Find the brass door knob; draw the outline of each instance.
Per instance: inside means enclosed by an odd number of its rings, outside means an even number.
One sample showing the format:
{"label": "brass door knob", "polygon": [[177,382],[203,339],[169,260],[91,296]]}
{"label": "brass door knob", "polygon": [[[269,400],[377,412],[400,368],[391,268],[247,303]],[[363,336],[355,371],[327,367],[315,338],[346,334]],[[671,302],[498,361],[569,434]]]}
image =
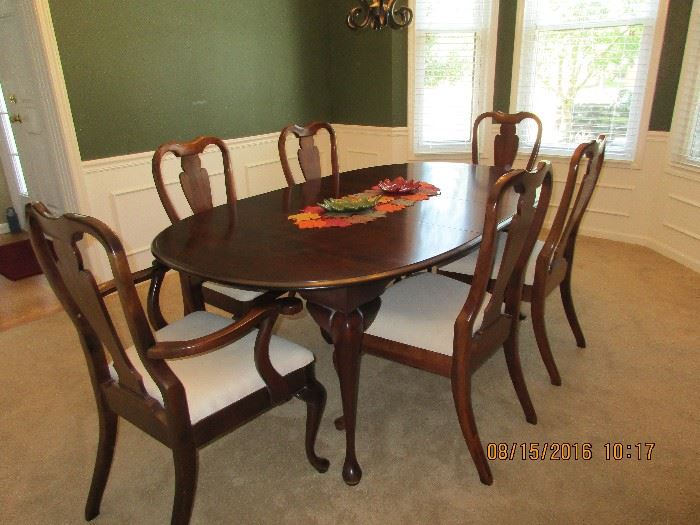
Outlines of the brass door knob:
{"label": "brass door knob", "polygon": [[19,123],[21,124],[23,122],[20,114],[13,114],[11,115],[10,115],[9,119],[11,123]]}

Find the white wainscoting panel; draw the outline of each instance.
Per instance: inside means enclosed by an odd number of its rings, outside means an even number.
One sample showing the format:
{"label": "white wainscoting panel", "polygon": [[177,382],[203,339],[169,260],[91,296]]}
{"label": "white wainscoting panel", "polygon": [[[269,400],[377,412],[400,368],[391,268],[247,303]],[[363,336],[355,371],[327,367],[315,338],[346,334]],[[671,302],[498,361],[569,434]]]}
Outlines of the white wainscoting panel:
{"label": "white wainscoting panel", "polygon": [[659,219],[662,228],[658,236],[659,245],[654,248],[659,252],[672,258],[700,272],[700,171],[678,166],[668,166],[663,175],[665,192],[662,202]]}
{"label": "white wainscoting panel", "polygon": [[[582,234],[647,246],[700,272],[700,172],[667,165],[667,133],[648,133],[643,149],[639,169],[627,163],[606,161],[599,183],[581,227]],[[83,162],[85,184],[90,201],[90,213],[108,224],[122,239],[133,270],[144,268],[151,263],[150,245],[153,237],[169,223],[156,193],[151,173],[151,151],[137,154]],[[347,171],[374,165],[407,162],[409,153],[407,129],[344,125],[336,124],[335,128],[337,136],[340,170]],[[226,141],[230,151],[238,199],[281,188],[286,184],[278,157],[276,133]],[[179,159],[171,157],[164,160],[166,184],[179,212],[186,217],[189,209],[178,183]],[[204,152],[203,164],[211,173],[215,205],[225,201],[223,174],[216,148]],[[568,168],[568,158],[551,158],[555,177],[554,193],[548,221],[551,221],[562,191]],[[296,139],[289,138],[287,153],[296,182],[303,180],[296,156]],[[330,143],[319,136],[318,142],[324,173],[330,174]],[[108,278],[106,260],[102,259],[98,278]],[[523,165],[527,159],[518,157],[516,166]],[[488,156],[481,162],[490,163]]]}
{"label": "white wainscoting panel", "polygon": [[[150,244],[155,235],[170,223],[157,195],[151,172],[152,151],[135,154],[83,162],[83,172],[90,208],[86,212],[108,224],[121,238],[133,270],[144,268],[151,264]],[[239,199],[275,190],[286,185],[278,153],[278,133],[257,136],[225,141],[230,151],[236,191]],[[375,165],[406,161],[406,128],[379,128],[358,126],[334,125],[337,135],[340,169],[344,171]],[[180,170],[179,159],[169,154],[162,162],[167,189],[179,214],[184,217],[191,213],[178,181]],[[220,155],[215,147],[209,147],[202,156],[202,166],[210,172],[214,205],[225,203],[225,187]],[[107,259],[98,254],[99,250],[92,245],[88,251],[98,280],[110,279]],[[316,141],[320,153],[323,172],[329,175],[331,171],[330,144],[326,132],[321,131]],[[298,144],[293,136],[287,142],[287,154],[296,182],[304,181],[296,155]]]}
{"label": "white wainscoting panel", "polygon": [[396,163],[405,163],[408,159],[408,128],[391,128],[349,125],[333,125],[336,132],[338,145],[340,170],[347,171],[372,166]]}

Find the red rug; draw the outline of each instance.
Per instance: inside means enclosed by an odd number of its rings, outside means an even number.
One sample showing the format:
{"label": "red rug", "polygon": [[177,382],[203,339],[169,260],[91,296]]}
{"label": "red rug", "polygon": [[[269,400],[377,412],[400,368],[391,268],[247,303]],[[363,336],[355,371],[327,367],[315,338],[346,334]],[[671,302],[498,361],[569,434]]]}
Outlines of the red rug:
{"label": "red rug", "polygon": [[0,274],[13,281],[40,274],[42,271],[37,261],[29,240],[26,239],[0,246]]}

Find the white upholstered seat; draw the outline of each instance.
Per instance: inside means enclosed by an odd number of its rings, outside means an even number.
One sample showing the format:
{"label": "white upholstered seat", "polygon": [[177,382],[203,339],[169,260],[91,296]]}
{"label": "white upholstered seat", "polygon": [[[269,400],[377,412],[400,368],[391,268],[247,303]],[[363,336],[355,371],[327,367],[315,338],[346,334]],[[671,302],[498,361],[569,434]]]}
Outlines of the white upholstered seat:
{"label": "white upholstered seat", "polygon": [[[464,257],[440,268],[442,270],[468,275],[474,275],[475,268],[478,255],[478,251],[474,251]],[[544,245],[543,241],[537,240],[527,265],[524,277],[524,285],[532,285],[534,281],[535,267],[536,260],[541,250]],[[501,231],[497,238],[497,247],[495,259],[491,276],[492,279],[496,279],[501,263],[507,237],[507,233]]]}
{"label": "white upholstered seat", "polygon": [[[420,273],[402,280],[390,287],[381,297],[382,303],[376,318],[367,331],[368,334],[450,356],[453,352],[453,331],[454,323],[464,304],[468,295],[470,286],[466,284],[438,274]],[[486,306],[492,296],[487,293],[482,307],[475,321],[475,331],[480,328]]]}
{"label": "white upholstered seat", "polygon": [[202,288],[207,288],[215,291],[239,301],[244,302],[252,301],[266,292],[264,291],[248,290],[224,285],[209,281],[207,281],[202,284]]}
{"label": "white upholstered seat", "polygon": [[[208,353],[189,358],[166,360],[184,386],[192,424],[266,386],[255,368],[253,353],[257,329],[253,332],[227,346]],[[230,324],[231,320],[209,312],[196,311],[154,333],[158,341],[194,339],[219,330]],[[273,335],[269,347],[270,359],[275,369],[282,375],[286,375],[311,363],[315,356],[308,350],[294,343]],[[162,404],[163,400],[161,393],[144,367],[136,352],[135,348],[131,347],[126,352],[131,362],[141,375],[147,392]],[[116,371],[110,366],[110,373],[117,380]]]}

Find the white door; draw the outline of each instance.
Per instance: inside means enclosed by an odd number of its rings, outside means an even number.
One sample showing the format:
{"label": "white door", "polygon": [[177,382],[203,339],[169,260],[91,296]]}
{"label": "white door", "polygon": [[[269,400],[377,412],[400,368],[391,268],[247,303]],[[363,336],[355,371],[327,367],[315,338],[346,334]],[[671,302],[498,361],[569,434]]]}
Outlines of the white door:
{"label": "white door", "polygon": [[49,95],[41,92],[42,83],[37,72],[40,62],[36,58],[37,44],[31,23],[31,3],[23,0],[0,0],[0,87],[3,99],[0,103],[0,157],[13,204],[24,227],[24,206],[28,201],[41,200],[54,213],[59,214],[65,212],[65,204],[58,166],[54,153],[55,145],[47,124],[47,107]]}

